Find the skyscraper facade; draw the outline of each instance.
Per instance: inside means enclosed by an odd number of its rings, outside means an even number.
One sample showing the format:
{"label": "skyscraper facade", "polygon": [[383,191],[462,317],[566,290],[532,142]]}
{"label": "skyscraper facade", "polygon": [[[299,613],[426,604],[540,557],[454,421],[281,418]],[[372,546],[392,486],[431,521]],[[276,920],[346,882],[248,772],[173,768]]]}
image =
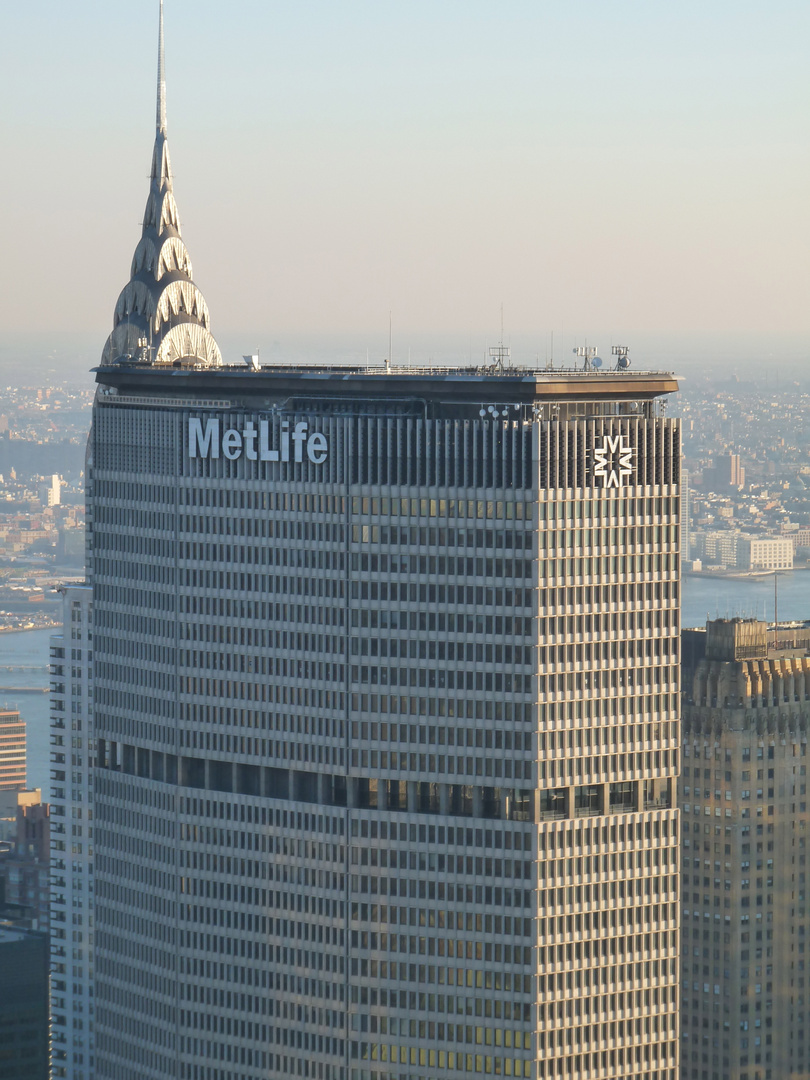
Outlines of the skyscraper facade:
{"label": "skyscraper facade", "polygon": [[688,562],[691,558],[691,544],[690,539],[691,524],[690,520],[691,514],[691,507],[689,477],[688,471],[682,467],[680,477],[681,499],[681,526],[680,551],[682,562]]}
{"label": "skyscraper facade", "polygon": [[26,786],[26,725],[17,709],[0,709],[0,790],[11,791],[23,791]]}
{"label": "skyscraper facade", "polygon": [[144,231],[100,366],[88,460],[88,512],[94,624],[96,1075],[121,1080],[253,1080],[299,1076],[330,1080],[490,1076],[675,1079],[678,1065],[678,822],[674,786],[678,766],[679,428],[663,407],[677,383],[670,375],[584,372],[551,373],[509,368],[419,370],[224,366],[179,233],[167,151],[161,33],[158,128]]}
{"label": "skyscraper facade", "polygon": [[810,658],[807,640],[795,640],[788,630],[778,649],[769,643],[766,624],[753,619],[709,621],[705,632],[686,631],[684,673],[684,760],[679,799],[683,814],[683,878],[682,1007],[684,1080],[782,1080],[810,1076],[810,1049],[806,1035],[808,1011],[807,955],[808,913],[806,891],[808,826],[806,763],[808,717],[810,713]]}
{"label": "skyscraper facade", "polygon": [[[434,1076],[488,1070],[497,1075],[675,1076],[676,1060],[677,816],[672,785],[677,763],[678,570],[677,424],[658,415],[658,377],[443,374],[387,376],[339,371],[185,371],[178,400],[173,369],[103,368],[94,421],[92,499],[95,656],[98,1067],[101,1076]],[[482,391],[506,418],[479,419]]]}
{"label": "skyscraper facade", "polygon": [[94,759],[92,673],[93,659],[93,611],[91,587],[78,585],[62,588],[63,629],[50,638],[51,692],[51,896],[51,970],[52,1076],[57,1080],[94,1080],[93,914],[94,894],[93,861],[93,769]]}

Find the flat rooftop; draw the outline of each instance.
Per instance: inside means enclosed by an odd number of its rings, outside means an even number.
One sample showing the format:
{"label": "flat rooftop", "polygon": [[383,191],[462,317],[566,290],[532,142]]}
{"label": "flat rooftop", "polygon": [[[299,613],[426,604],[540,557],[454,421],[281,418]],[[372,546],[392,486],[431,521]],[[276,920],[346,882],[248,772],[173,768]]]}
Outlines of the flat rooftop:
{"label": "flat rooftop", "polygon": [[622,370],[541,369],[513,366],[496,369],[489,367],[425,367],[321,365],[305,366],[268,365],[255,370],[245,365],[210,368],[162,367],[133,363],[106,366],[95,369],[97,383],[119,394],[185,398],[204,397],[264,398],[270,404],[286,403],[290,398],[314,404],[313,399],[328,401],[367,399],[416,400],[439,407],[435,412],[444,414],[449,406],[474,406],[477,417],[481,404],[524,406],[561,401],[573,403],[608,401],[638,405],[637,412],[645,411],[641,405],[679,391],[678,379],[672,373]]}
{"label": "flat rooftop", "polygon": [[0,924],[0,945],[20,941],[27,940],[30,936],[26,931],[9,926]]}

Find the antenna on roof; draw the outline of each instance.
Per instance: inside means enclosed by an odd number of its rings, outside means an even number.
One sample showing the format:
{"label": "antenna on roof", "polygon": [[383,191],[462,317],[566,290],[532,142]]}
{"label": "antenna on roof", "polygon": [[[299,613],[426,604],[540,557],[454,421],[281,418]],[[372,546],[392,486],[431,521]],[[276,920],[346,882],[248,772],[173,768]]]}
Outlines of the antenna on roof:
{"label": "antenna on roof", "polygon": [[392,362],[392,314],[389,309],[389,347],[388,356],[386,360],[386,372],[390,374]]}
{"label": "antenna on roof", "polygon": [[611,352],[616,358],[616,366],[617,370],[626,370],[630,367],[629,351],[629,347],[615,345],[617,346],[612,346]]}
{"label": "antenna on roof", "polygon": [[504,345],[503,302],[501,305],[501,333],[499,345],[488,349],[490,363],[488,369],[493,372],[502,372],[508,363],[511,367],[511,351],[510,347]]}
{"label": "antenna on roof", "polygon": [[574,349],[573,351],[576,356],[584,359],[583,370],[588,372],[593,368],[599,368],[602,362],[598,355],[598,348],[594,346],[589,346],[585,345]]}

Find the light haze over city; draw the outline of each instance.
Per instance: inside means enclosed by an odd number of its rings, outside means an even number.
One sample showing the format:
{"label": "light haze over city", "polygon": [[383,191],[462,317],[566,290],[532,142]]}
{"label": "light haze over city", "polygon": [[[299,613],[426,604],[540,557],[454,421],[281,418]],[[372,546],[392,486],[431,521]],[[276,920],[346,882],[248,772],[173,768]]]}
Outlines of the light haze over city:
{"label": "light haze over city", "polygon": [[[683,366],[695,353],[743,363],[767,355],[788,365],[806,356],[808,99],[804,52],[810,16],[805,4],[495,4],[239,3],[228,7],[203,0],[167,0],[166,14],[169,134],[183,231],[227,361],[259,345],[269,359],[324,336],[376,361],[387,353],[388,313],[393,312],[396,359],[477,359],[500,332],[500,305],[517,362],[546,362],[553,342],[556,362],[568,362],[573,344],[630,342],[640,362]],[[56,360],[73,347],[85,368],[96,363],[140,228],[153,132],[155,4],[46,1],[36,5],[4,5],[0,73],[6,108],[0,122],[7,166],[1,179],[6,258],[0,271],[0,364],[13,364],[21,346],[46,340]]]}

